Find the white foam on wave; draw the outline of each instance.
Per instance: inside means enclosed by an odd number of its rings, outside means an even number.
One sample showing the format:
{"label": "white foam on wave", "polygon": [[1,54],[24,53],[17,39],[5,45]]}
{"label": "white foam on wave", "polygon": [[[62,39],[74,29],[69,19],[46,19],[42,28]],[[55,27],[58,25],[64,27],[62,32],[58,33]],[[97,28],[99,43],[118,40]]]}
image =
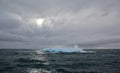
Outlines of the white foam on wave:
{"label": "white foam on wave", "polygon": [[41,52],[48,53],[93,53],[93,51],[86,51],[77,47],[76,45],[74,48],[46,48],[41,50]]}

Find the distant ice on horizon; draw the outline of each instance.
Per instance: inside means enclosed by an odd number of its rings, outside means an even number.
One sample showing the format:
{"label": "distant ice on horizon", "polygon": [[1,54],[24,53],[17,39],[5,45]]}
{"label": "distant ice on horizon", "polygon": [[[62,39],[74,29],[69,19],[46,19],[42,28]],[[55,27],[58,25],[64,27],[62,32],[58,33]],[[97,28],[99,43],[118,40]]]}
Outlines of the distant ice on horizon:
{"label": "distant ice on horizon", "polygon": [[78,46],[73,47],[75,48],[45,48],[41,50],[42,52],[47,53],[92,53],[94,51],[86,51],[80,48],[78,48]]}

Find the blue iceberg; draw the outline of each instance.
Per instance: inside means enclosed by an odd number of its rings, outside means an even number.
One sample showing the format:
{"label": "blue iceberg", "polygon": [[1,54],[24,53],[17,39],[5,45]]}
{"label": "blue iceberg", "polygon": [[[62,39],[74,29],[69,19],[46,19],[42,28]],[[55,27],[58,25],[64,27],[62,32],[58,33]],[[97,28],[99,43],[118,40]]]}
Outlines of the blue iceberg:
{"label": "blue iceberg", "polygon": [[77,47],[76,45],[74,48],[46,48],[41,50],[42,52],[47,53],[93,53],[93,51],[86,51]]}

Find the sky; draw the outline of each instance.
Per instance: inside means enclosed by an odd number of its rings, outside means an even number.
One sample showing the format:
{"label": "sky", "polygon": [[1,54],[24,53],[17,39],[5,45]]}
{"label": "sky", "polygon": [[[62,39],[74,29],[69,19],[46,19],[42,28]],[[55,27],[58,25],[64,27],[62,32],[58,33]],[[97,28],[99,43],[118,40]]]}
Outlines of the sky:
{"label": "sky", "polygon": [[120,48],[120,0],[0,0],[0,48],[18,48],[36,49],[48,47],[65,47],[77,45],[81,48]]}

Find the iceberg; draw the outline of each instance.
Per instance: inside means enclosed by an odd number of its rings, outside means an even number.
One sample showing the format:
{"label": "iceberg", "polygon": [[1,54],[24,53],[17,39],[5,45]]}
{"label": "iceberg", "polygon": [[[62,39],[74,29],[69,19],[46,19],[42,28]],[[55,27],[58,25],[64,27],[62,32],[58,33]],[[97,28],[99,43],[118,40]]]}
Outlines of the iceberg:
{"label": "iceberg", "polygon": [[86,51],[77,47],[76,45],[74,48],[45,48],[41,50],[42,52],[47,53],[93,53],[93,51]]}

